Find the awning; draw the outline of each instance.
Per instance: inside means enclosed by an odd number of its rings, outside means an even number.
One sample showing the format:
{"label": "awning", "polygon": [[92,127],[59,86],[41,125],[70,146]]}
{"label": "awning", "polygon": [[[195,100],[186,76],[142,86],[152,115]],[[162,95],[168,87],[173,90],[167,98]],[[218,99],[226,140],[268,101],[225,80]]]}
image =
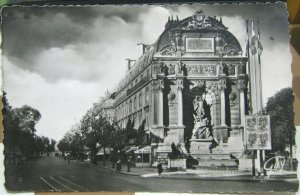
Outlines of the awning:
{"label": "awning", "polygon": [[[111,154],[111,148],[105,148],[105,152],[106,156],[107,154]],[[104,151],[102,147],[101,151],[100,149],[96,155],[104,155]]]}
{"label": "awning", "polygon": [[148,146],[144,147],[133,152],[136,154],[150,154],[151,152],[151,146]]}
{"label": "awning", "polygon": [[123,152],[124,152],[130,149],[132,147],[130,146],[126,146],[120,151]]}
{"label": "awning", "polygon": [[124,152],[126,153],[126,154],[132,151],[134,151],[138,150],[138,146],[134,146],[130,147],[130,149]]}

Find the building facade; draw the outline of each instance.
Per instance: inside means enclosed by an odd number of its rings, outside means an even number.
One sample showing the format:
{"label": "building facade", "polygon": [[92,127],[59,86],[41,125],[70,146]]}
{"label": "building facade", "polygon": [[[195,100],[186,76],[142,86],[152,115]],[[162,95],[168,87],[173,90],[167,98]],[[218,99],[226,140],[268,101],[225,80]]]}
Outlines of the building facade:
{"label": "building facade", "polygon": [[172,152],[171,146],[172,142],[179,147],[184,153],[190,153],[194,157],[199,159],[214,155],[233,155],[240,159],[244,150],[243,138],[244,124],[244,115],[248,112],[247,89],[247,66],[248,57],[243,51],[238,41],[223,23],[221,18],[206,16],[202,11],[198,11],[192,16],[182,20],[170,18],[166,24],[165,29],[154,44],[145,46],[144,53],[132,66],[129,61],[126,75],[114,93],[114,98],[112,106],[117,124],[122,128],[126,128],[129,120],[132,124],[134,129],[138,129],[142,126],[146,133],[146,138],[152,147],[152,159],[158,158],[163,159],[168,153]]}

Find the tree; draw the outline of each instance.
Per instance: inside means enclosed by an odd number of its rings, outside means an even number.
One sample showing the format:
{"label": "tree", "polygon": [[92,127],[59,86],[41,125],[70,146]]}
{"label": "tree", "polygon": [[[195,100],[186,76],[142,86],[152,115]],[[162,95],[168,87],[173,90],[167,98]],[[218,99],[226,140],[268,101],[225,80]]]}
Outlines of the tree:
{"label": "tree", "polygon": [[35,127],[36,123],[40,120],[41,116],[40,112],[37,110],[27,105],[25,105],[20,108],[15,108],[14,110],[15,114],[19,119],[19,126],[20,130],[33,134],[34,134],[36,130]]}
{"label": "tree", "polygon": [[268,99],[267,104],[265,110],[270,116],[271,123],[272,143],[272,147],[274,151],[284,152],[287,145],[291,147],[295,144],[295,140],[294,135],[295,135],[294,116],[293,104],[294,100],[293,92],[291,88],[284,88]]}
{"label": "tree", "polygon": [[20,108],[13,108],[10,106],[6,97],[5,91],[2,99],[4,107],[2,111],[4,122],[3,120],[5,138],[4,139],[6,153],[8,154],[10,164],[10,157],[12,153],[13,155],[14,163],[16,163],[16,153],[21,152],[21,155],[24,155],[26,157],[31,157],[39,153],[39,149],[36,147],[39,145],[40,139],[36,139],[34,134],[36,130],[35,127],[36,123],[40,120],[41,116],[39,111],[29,106],[25,105]]}

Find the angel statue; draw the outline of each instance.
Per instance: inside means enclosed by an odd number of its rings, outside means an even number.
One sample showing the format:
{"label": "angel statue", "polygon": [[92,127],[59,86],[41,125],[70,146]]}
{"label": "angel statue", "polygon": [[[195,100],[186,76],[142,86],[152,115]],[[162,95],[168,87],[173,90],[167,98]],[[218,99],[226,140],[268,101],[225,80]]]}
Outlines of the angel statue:
{"label": "angel statue", "polygon": [[210,110],[211,105],[207,103],[205,99],[204,98],[200,96],[196,96],[193,102],[194,110],[194,121],[195,125],[193,131],[193,138],[197,138],[206,139],[212,138],[212,133],[211,118],[209,110]]}

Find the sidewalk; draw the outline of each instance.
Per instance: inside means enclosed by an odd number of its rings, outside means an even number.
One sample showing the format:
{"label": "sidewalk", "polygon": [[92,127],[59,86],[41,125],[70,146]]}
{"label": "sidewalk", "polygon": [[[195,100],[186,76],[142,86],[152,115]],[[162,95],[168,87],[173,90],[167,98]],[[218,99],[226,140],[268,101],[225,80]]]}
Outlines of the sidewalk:
{"label": "sidewalk", "polygon": [[[164,169],[163,173],[160,175],[158,175],[156,167],[130,167],[130,172],[127,172],[127,165],[122,163],[122,168],[119,174],[124,174],[134,176],[138,176],[146,178],[158,178],[181,179],[191,179],[204,180],[237,181],[261,182],[274,181],[298,182],[297,175],[296,171],[284,171],[280,172],[272,173],[269,178],[267,177],[262,178],[253,177],[249,171],[225,170],[194,170],[188,169],[184,171],[172,171]],[[96,166],[102,169],[109,170],[107,171],[115,172],[115,168],[112,168],[112,164],[110,161],[106,161],[104,166],[102,161],[99,161]]]}
{"label": "sidewalk", "polygon": [[[121,172],[120,170],[118,173],[130,175],[137,176],[143,176],[143,175],[156,173],[157,175],[157,169],[154,167],[130,167],[130,172],[127,172],[127,166],[126,164],[122,164]],[[96,166],[110,171],[115,172],[115,168],[112,168],[112,163],[109,160],[105,161],[105,165],[104,166],[102,161],[99,161],[97,165]]]}

